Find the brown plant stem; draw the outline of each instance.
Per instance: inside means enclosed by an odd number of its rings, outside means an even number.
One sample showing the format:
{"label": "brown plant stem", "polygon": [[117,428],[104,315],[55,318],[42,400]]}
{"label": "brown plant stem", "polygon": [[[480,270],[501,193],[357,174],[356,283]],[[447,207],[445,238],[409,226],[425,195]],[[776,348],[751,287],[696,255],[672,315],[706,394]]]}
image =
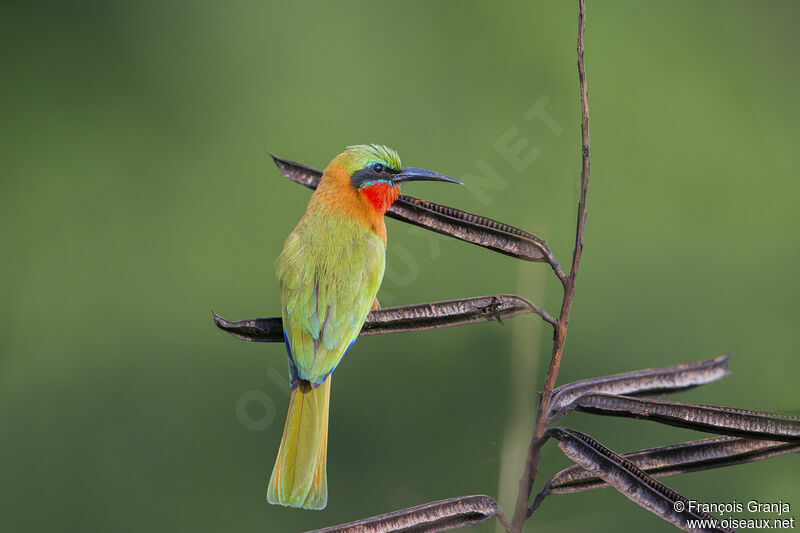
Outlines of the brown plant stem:
{"label": "brown plant stem", "polygon": [[577,46],[581,112],[582,149],[581,156],[582,164],[580,197],[578,207],[577,224],[575,246],[569,275],[563,280],[564,296],[558,321],[555,328],[552,354],[542,393],[533,434],[526,455],[510,532],[521,533],[527,516],[527,510],[540,459],[540,441],[547,427],[547,416],[550,406],[551,394],[556,382],[565,343],[571,307],[574,297],[576,280],[583,249],[583,238],[586,219],[586,203],[588,186],[590,175],[590,144],[587,85],[584,58],[585,0],[579,0],[579,12]]}

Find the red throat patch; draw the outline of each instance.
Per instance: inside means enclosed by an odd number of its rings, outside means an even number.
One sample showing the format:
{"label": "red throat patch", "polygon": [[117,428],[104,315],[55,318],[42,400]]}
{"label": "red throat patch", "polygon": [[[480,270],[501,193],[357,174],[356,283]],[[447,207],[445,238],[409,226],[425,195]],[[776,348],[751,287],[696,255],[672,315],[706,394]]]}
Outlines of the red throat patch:
{"label": "red throat patch", "polygon": [[378,182],[362,189],[361,190],[374,209],[382,215],[384,215],[391,205],[399,196],[399,187],[393,186],[384,182]]}

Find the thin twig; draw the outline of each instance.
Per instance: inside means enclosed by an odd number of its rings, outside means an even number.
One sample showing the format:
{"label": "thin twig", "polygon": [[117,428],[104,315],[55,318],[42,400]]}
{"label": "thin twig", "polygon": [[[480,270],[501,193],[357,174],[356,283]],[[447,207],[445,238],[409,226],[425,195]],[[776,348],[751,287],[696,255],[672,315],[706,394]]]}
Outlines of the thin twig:
{"label": "thin twig", "polygon": [[564,285],[564,296],[560,315],[554,336],[552,355],[540,401],[535,427],[526,455],[523,472],[519,484],[519,490],[512,522],[512,532],[521,533],[527,516],[528,503],[537,473],[540,456],[540,449],[537,444],[547,428],[547,419],[552,391],[557,378],[566,337],[570,311],[574,296],[576,279],[583,249],[583,237],[586,220],[586,203],[588,186],[590,175],[590,144],[588,102],[588,96],[584,58],[585,0],[579,0],[579,12],[577,46],[581,112],[582,150],[581,188],[578,209],[575,246],[569,276],[562,280]]}
{"label": "thin twig", "polygon": [[[493,295],[378,309],[370,312],[359,334],[360,336],[418,331],[493,321],[495,320],[502,324],[503,320],[531,313],[535,313],[554,328],[558,322],[544,310],[523,297],[509,294]],[[253,342],[285,342],[281,317],[255,318],[231,322],[213,312],[215,324],[221,329],[242,340]]]}
{"label": "thin twig", "polygon": [[[642,450],[621,456],[632,462],[653,477],[669,476],[747,463],[787,454],[800,452],[800,443],[774,441],[727,436],[722,436]],[[562,494],[586,491],[607,486],[605,482],[591,472],[575,464],[555,474],[540,494]]]}
{"label": "thin twig", "polygon": [[573,409],[572,404],[583,395],[597,393],[633,396],[650,396],[674,393],[722,379],[730,374],[728,364],[730,355],[725,355],[710,359],[658,368],[642,370],[581,380],[563,385],[553,390],[547,420],[549,426]]}
{"label": "thin twig", "polygon": [[495,515],[502,525],[506,531],[511,531],[512,526],[511,522],[508,517],[504,510],[498,505],[496,515]]}
{"label": "thin twig", "polygon": [[[603,480],[629,499],[655,515],[685,531],[702,532],[733,533],[733,530],[721,526],[713,516],[701,510],[692,508],[687,498],[657,481],[634,463],[617,454],[588,435],[565,428],[554,428],[549,430],[545,434],[557,439],[559,446],[566,455],[580,466]],[[705,521],[707,525],[691,526],[693,522]]]}
{"label": "thin twig", "polygon": [[310,533],[384,533],[393,531],[434,533],[471,526],[485,521],[495,516],[505,525],[509,521],[493,498],[485,495],[473,495],[442,500],[338,525],[308,532]]}
{"label": "thin twig", "polygon": [[592,393],[582,396],[565,408],[565,412],[575,410],[606,416],[624,417],[648,420],[678,427],[719,434],[791,442],[800,442],[800,416],[786,414],[755,411],[722,406],[694,404],[607,394]]}
{"label": "thin twig", "polygon": [[[523,230],[502,222],[479,215],[425,200],[401,194],[387,211],[386,216],[444,235],[477,245],[516,258],[533,262],[547,262],[562,282],[566,279],[566,275],[546,243],[541,239]],[[270,154],[284,177],[311,189],[315,189],[321,179],[322,171],[309,166]]]}

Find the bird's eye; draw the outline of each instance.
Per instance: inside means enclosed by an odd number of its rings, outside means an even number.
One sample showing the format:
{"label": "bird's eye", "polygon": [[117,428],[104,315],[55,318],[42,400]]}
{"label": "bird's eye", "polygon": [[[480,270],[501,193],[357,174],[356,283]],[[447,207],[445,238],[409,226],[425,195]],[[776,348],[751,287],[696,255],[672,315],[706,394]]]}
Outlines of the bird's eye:
{"label": "bird's eye", "polygon": [[382,173],[384,170],[384,166],[381,164],[377,163],[371,166],[373,171],[374,172],[378,174]]}

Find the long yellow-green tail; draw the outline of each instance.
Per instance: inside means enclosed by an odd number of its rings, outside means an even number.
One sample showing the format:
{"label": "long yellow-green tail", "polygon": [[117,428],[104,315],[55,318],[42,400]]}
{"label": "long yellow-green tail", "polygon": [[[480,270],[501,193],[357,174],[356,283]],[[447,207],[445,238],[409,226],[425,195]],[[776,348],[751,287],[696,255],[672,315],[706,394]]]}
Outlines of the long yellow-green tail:
{"label": "long yellow-green tail", "polygon": [[326,458],[331,375],[327,380],[316,388],[312,388],[308,381],[301,380],[299,385],[292,391],[288,412],[279,451],[271,477],[267,494],[268,503],[307,509],[324,509],[327,503],[327,487]]}

